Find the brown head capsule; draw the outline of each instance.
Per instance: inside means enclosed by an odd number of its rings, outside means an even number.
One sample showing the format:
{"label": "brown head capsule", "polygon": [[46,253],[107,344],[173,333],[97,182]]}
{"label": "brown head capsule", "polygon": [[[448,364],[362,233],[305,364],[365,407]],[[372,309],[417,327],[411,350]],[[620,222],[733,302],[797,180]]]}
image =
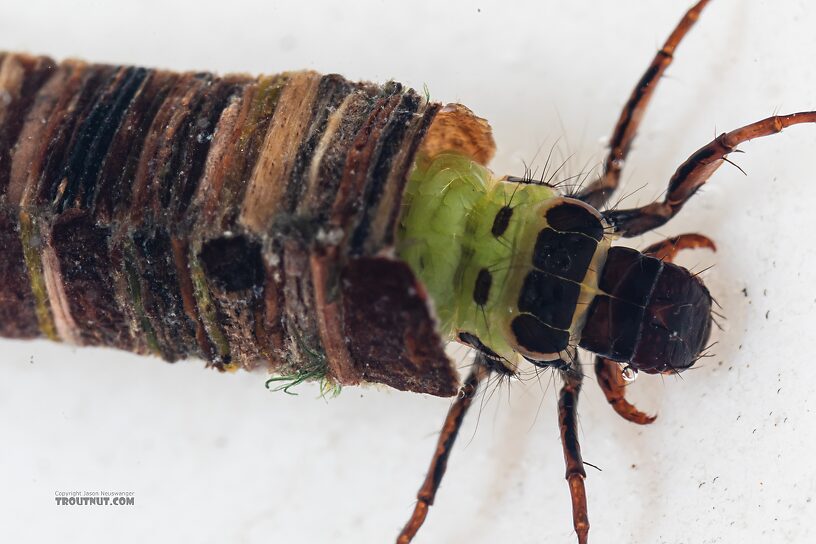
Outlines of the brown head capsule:
{"label": "brown head capsule", "polygon": [[631,368],[649,373],[679,372],[692,366],[703,350],[708,339],[711,325],[711,297],[702,282],[687,270],[678,266],[624,247],[610,248],[598,287],[604,292],[596,296],[591,305],[581,336],[580,346],[610,360],[627,364]]}

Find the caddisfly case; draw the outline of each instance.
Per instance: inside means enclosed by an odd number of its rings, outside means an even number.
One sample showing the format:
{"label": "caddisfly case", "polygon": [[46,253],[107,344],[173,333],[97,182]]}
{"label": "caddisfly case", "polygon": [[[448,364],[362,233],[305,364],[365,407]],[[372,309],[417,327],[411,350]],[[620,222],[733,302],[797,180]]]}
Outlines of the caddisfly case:
{"label": "caddisfly case", "polygon": [[455,148],[485,163],[494,149],[488,126],[460,105],[445,108],[398,84],[352,83],[339,76],[300,71],[262,77],[184,73],[67,61],[16,54],[0,54],[0,271],[0,335],[15,338],[45,337],[81,345],[101,345],[160,356],[170,361],[199,356],[220,369],[267,367],[276,374],[348,384],[369,381],[436,395],[455,395],[459,379],[445,355],[422,290],[407,265],[391,256],[403,188],[421,146],[428,154]]}

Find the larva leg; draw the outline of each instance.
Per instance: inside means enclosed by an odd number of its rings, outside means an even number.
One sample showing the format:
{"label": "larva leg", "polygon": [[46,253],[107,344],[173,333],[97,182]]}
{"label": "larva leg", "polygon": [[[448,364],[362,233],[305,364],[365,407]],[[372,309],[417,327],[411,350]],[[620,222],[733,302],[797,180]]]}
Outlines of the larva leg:
{"label": "larva leg", "polygon": [[559,397],[558,410],[560,431],[566,466],[566,479],[569,486],[572,504],[574,530],[577,534],[579,544],[586,544],[589,530],[586,495],[584,481],[586,474],[583,463],[578,439],[577,416],[577,403],[582,381],[582,374],[578,372],[567,372],[561,371],[561,375],[564,381]]}
{"label": "larva leg", "polygon": [[739,144],[755,138],[775,134],[792,125],[803,123],[816,123],[816,110],[779,116],[773,116],[721,135],[692,154],[676,171],[670,180],[666,196],[663,201],[632,209],[607,211],[602,214],[615,231],[626,237],[636,236],[661,226],[674,217],[688,200],[727,159],[727,155],[734,151]]}
{"label": "larva leg", "polygon": [[465,415],[480,385],[490,375],[490,369],[482,362],[482,358],[479,354],[474,362],[470,373],[463,385],[459,397],[450,408],[438,440],[432,460],[424,481],[417,495],[417,503],[411,517],[398,537],[397,544],[406,544],[410,543],[424,522],[430,507],[434,501],[436,493],[446,470],[448,458],[455,441]]}
{"label": "larva leg", "polygon": [[629,421],[638,424],[645,425],[654,422],[656,416],[646,414],[640,411],[625,399],[625,389],[626,383],[623,377],[618,363],[602,357],[596,357],[595,364],[595,371],[598,382],[608,401],[613,408],[620,416]]}
{"label": "larva leg", "polygon": [[678,24],[661,49],[657,53],[646,71],[638,82],[623,109],[614,129],[610,142],[610,149],[605,161],[603,172],[600,178],[585,188],[576,197],[597,208],[606,204],[618,186],[622,169],[642,118],[660,79],[667,68],[672,62],[675,49],[696,21],[709,0],[701,0],[688,11]]}
{"label": "larva leg", "polygon": [[642,253],[671,263],[679,251],[686,249],[701,248],[706,248],[716,252],[715,243],[707,237],[699,234],[684,234],[666,239],[647,247]]}

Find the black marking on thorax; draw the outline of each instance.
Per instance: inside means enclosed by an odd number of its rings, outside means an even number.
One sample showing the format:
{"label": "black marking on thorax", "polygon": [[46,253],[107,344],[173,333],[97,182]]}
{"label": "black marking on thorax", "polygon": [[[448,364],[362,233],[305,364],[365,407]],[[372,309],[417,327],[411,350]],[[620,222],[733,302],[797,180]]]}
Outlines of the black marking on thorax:
{"label": "black marking on thorax", "polygon": [[526,276],[518,301],[518,309],[522,312],[532,314],[545,324],[558,329],[569,329],[580,292],[580,284],[572,282],[535,270]]}
{"label": "black marking on thorax", "polygon": [[591,238],[599,242],[602,239],[604,232],[603,226],[599,219],[588,209],[580,204],[569,202],[564,202],[547,210],[546,217],[548,223],[550,227],[560,232],[582,234]]}
{"label": "black marking on thorax", "polygon": [[532,352],[541,353],[557,353],[567,348],[569,343],[569,331],[559,330],[548,326],[532,315],[528,314],[521,314],[513,319],[511,323],[511,328],[516,340],[520,346]]}
{"label": "black marking on thorax", "polygon": [[504,206],[497,212],[492,225],[491,232],[495,238],[499,238],[505,232],[509,225],[510,220],[513,214],[513,209],[509,206]]}
{"label": "black marking on thorax", "polygon": [[597,248],[597,242],[579,233],[562,233],[549,228],[542,229],[537,238],[533,254],[533,266],[549,274],[575,282],[581,282],[585,276],[591,261]]}
{"label": "black marking on thorax", "polygon": [[492,275],[486,268],[480,269],[475,282],[473,297],[474,302],[479,306],[484,306],[487,302],[489,298],[490,290],[492,283]]}
{"label": "black marking on thorax", "polygon": [[565,201],[547,210],[546,215],[548,226],[539,232],[533,252],[532,263],[535,269],[529,272],[524,280],[517,303],[521,314],[512,320],[511,329],[519,345],[534,353],[557,353],[567,349],[570,339],[570,328],[576,312],[582,282],[586,276],[595,253],[604,233],[603,224],[589,209],[577,203]]}

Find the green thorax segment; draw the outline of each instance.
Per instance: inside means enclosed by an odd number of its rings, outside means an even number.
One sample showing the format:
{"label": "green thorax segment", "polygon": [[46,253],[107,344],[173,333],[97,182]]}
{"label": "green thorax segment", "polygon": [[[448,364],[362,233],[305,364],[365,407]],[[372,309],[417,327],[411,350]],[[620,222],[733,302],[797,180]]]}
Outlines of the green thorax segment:
{"label": "green thorax segment", "polygon": [[507,341],[506,323],[516,308],[521,282],[530,268],[531,254],[541,222],[538,210],[558,194],[545,185],[512,183],[494,179],[490,171],[466,157],[455,154],[441,154],[430,160],[420,157],[411,176],[403,198],[403,210],[398,232],[398,256],[409,264],[427,290],[434,305],[440,333],[450,340],[456,340],[463,331],[475,335],[502,358],[514,361],[516,349]]}
{"label": "green thorax segment", "polygon": [[550,187],[542,184],[509,182],[495,179],[490,171],[465,156],[441,153],[432,159],[419,157],[406,189],[398,233],[397,255],[409,264],[429,294],[438,320],[439,331],[445,338],[470,344],[514,372],[520,354],[536,361],[551,361],[561,358],[569,345],[577,345],[591,303],[599,292],[598,277],[604,265],[611,241],[598,211],[577,200],[561,196]]}

